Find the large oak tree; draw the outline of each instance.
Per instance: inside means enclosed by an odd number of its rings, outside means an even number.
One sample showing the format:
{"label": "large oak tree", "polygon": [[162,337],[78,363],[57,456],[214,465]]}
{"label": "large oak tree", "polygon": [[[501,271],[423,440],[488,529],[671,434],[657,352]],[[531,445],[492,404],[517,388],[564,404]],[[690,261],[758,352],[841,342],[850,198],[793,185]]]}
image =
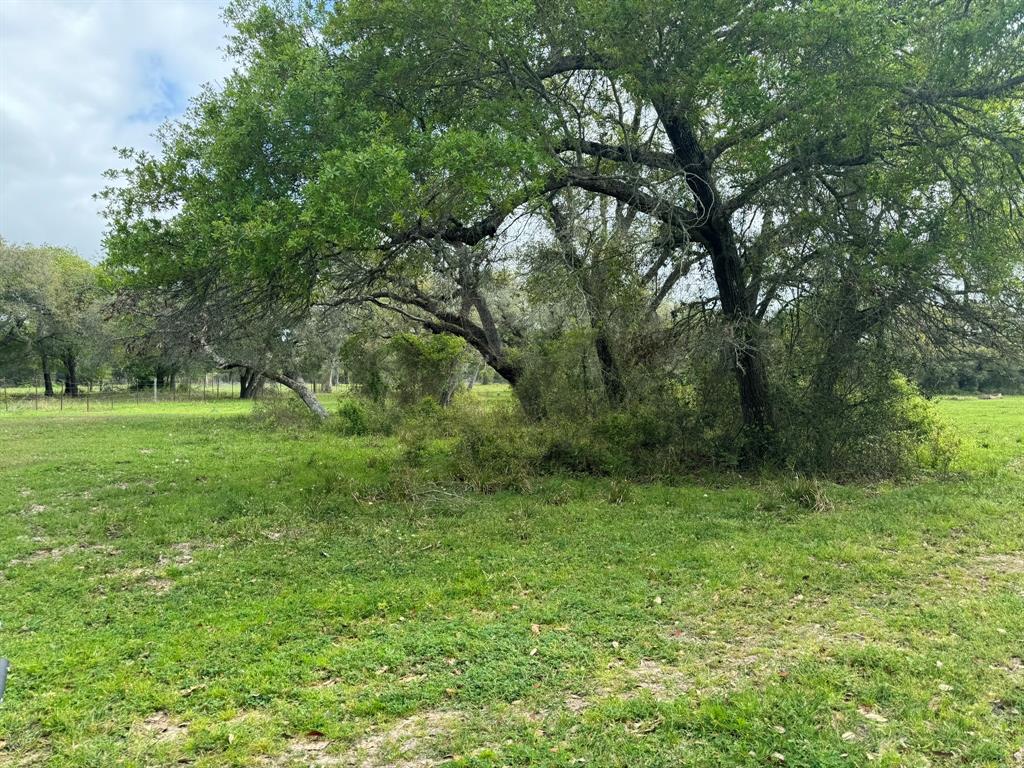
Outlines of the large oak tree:
{"label": "large oak tree", "polygon": [[688,284],[718,315],[751,453],[767,449],[777,419],[766,334],[800,302],[822,317],[813,388],[829,393],[869,331],[916,308],[954,309],[961,290],[998,290],[1020,264],[1021,159],[1024,155],[1024,11],[1018,3],[830,0],[816,2],[617,0],[526,2],[519,0],[352,0],[324,6],[241,2],[228,9],[237,31],[231,51],[240,65],[222,87],[204,92],[184,120],[167,127],[158,157],[135,155],[124,185],[109,190],[111,261],[130,282],[169,291],[198,278],[285,303],[375,302],[437,331],[463,336],[512,384],[521,376],[521,329],[492,311],[494,274],[527,264],[508,243],[513,239],[566,244],[558,212],[615,205],[647,239],[631,263],[651,301]]}

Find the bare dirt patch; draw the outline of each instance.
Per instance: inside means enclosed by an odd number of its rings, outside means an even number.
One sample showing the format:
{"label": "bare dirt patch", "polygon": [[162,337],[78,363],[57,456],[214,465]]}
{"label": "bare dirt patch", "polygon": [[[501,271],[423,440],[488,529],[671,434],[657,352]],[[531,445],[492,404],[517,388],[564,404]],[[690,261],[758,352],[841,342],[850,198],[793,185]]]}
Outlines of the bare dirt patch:
{"label": "bare dirt patch", "polygon": [[992,668],[1000,671],[1015,679],[1024,679],[1024,661],[1021,657],[1013,656],[1004,664],[993,665]]}
{"label": "bare dirt patch", "polygon": [[682,665],[692,671],[694,678],[690,682],[691,687],[707,690],[728,690],[744,684],[761,684],[772,676],[785,675],[792,664],[808,655],[827,655],[837,644],[864,643],[866,638],[836,632],[821,623],[795,622],[781,626],[764,628],[763,632],[735,634],[709,624],[695,626],[692,630],[672,629],[670,638],[681,645],[680,654]]}
{"label": "bare dirt patch", "polygon": [[973,570],[977,572],[999,575],[1019,575],[1024,574],[1024,555],[1016,554],[993,554],[976,558]]}
{"label": "bare dirt patch", "polygon": [[627,695],[647,693],[657,700],[662,701],[674,699],[686,693],[692,683],[682,671],[665,663],[652,660],[643,659],[636,668],[627,670],[624,677],[624,682],[631,689]]}
{"label": "bare dirt patch", "polygon": [[[14,762],[10,763],[11,768],[31,768],[34,766],[44,765],[51,755],[35,751],[34,752],[24,753],[19,757],[10,757]],[[0,757],[3,757],[4,744],[0,742]]]}
{"label": "bare dirt patch", "polygon": [[164,594],[174,587],[175,581],[167,576],[167,569],[173,566],[183,568],[192,565],[195,559],[194,553],[216,549],[216,544],[182,542],[169,547],[158,555],[157,562],[152,566],[146,566],[118,569],[107,574],[108,576],[132,583],[143,582],[146,587],[157,594]]}
{"label": "bare dirt patch", "polygon": [[1009,579],[1017,583],[1024,574],[1024,555],[1014,553],[982,555],[965,564],[960,572],[963,576],[962,581],[966,584],[985,591],[993,585]]}
{"label": "bare dirt patch", "polygon": [[312,732],[291,740],[285,753],[271,764],[275,766],[286,766],[299,765],[309,768],[318,768],[322,766],[331,766],[351,764],[341,756],[327,752],[330,743],[323,735],[316,732]]}
{"label": "bare dirt patch", "polygon": [[187,736],[188,725],[171,717],[166,711],[158,711],[145,718],[137,727],[137,732],[150,739],[161,741],[170,741]]}
{"label": "bare dirt patch", "polygon": [[194,561],[194,553],[202,551],[208,551],[216,548],[214,544],[204,543],[182,542],[177,544],[172,545],[167,552],[161,553],[158,560],[158,566],[164,566],[173,565],[180,566],[191,565]]}
{"label": "bare dirt patch", "polygon": [[90,553],[114,556],[120,554],[120,550],[106,545],[95,545],[75,544],[63,547],[49,547],[37,550],[23,558],[10,560],[9,565],[32,564],[49,561],[58,561],[68,556],[81,553]]}
{"label": "bare dirt patch", "polygon": [[353,746],[346,755],[345,763],[360,768],[429,768],[443,762],[446,753],[445,746],[449,740],[449,735],[463,719],[463,715],[457,712],[441,710],[435,710],[411,715],[379,731],[369,733]]}
{"label": "bare dirt patch", "polygon": [[156,594],[160,595],[168,593],[174,587],[174,583],[172,580],[164,578],[154,578],[146,581],[145,584],[148,589]]}
{"label": "bare dirt patch", "polygon": [[565,699],[564,704],[567,710],[574,714],[578,714],[588,708],[592,704],[585,698],[574,694],[569,696]]}
{"label": "bare dirt patch", "polygon": [[284,752],[266,764],[280,768],[299,766],[306,768],[322,768],[328,766],[347,766],[351,768],[432,768],[452,759],[447,747],[449,734],[465,718],[461,713],[439,710],[415,714],[384,727],[368,732],[343,754],[331,751],[331,741],[315,730],[292,738]]}

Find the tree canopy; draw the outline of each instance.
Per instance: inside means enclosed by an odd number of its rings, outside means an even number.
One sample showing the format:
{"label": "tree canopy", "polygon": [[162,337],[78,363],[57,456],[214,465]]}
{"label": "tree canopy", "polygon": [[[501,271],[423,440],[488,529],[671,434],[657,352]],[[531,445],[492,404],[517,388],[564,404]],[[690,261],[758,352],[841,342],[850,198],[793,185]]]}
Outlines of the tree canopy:
{"label": "tree canopy", "polygon": [[[679,361],[703,356],[733,379],[734,412],[749,456],[766,456],[800,411],[851,408],[924,339],[988,328],[1007,345],[1019,341],[1024,137],[1024,9],[1018,3],[833,0],[784,4],[745,1],[586,0],[535,3],[518,0],[352,0],[328,4],[236,2],[226,12],[235,30],[230,52],[238,66],[221,87],[206,89],[182,120],[165,126],[156,156],[126,150],[127,167],[107,191],[109,266],[127,288],[177,296],[176,310],[195,319],[218,293],[255,308],[303,315],[313,305],[373,304],[433,332],[460,336],[521,393],[543,344],[577,327],[591,345],[606,403],[621,408],[654,376],[679,378]],[[681,378],[689,387],[722,387],[692,370]]]}

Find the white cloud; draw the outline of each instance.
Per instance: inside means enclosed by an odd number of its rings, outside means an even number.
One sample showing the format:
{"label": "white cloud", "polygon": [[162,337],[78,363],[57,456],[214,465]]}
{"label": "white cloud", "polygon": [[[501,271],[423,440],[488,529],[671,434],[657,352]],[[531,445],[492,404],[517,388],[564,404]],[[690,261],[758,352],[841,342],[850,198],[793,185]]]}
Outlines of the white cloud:
{"label": "white cloud", "polygon": [[219,80],[231,69],[222,54],[226,31],[217,0],[0,0],[0,236],[10,241],[68,245],[94,261],[101,257],[102,221],[92,195],[104,186],[103,171],[118,164],[114,146],[153,147],[152,133],[165,118],[179,115],[203,83]]}

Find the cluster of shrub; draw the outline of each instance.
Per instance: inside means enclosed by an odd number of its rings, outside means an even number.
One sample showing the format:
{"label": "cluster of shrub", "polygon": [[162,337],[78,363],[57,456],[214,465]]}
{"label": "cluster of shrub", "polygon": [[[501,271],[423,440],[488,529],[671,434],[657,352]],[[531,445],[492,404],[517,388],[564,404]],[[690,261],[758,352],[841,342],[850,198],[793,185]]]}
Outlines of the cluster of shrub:
{"label": "cluster of shrub", "polygon": [[[324,428],[347,436],[391,435],[401,443],[405,465],[435,471],[485,492],[528,485],[531,479],[547,473],[568,473],[654,480],[707,471],[742,469],[744,452],[742,426],[735,417],[734,389],[720,368],[694,366],[676,378],[637,369],[628,390],[634,395],[616,408],[602,401],[600,381],[588,379],[577,348],[563,340],[524,362],[526,373],[516,387],[486,397],[470,390],[479,380],[480,360],[455,336],[400,334],[385,340],[371,336],[350,338],[343,355],[353,384]],[[903,476],[923,468],[946,469],[956,444],[943,428],[931,404],[910,382],[896,374],[875,371],[850,384],[840,401],[831,404],[808,396],[808,388],[780,382],[775,393],[782,414],[773,440],[776,469],[841,479]],[[269,399],[256,406],[258,417],[267,423],[304,427],[313,425],[309,414],[296,399]]]}

